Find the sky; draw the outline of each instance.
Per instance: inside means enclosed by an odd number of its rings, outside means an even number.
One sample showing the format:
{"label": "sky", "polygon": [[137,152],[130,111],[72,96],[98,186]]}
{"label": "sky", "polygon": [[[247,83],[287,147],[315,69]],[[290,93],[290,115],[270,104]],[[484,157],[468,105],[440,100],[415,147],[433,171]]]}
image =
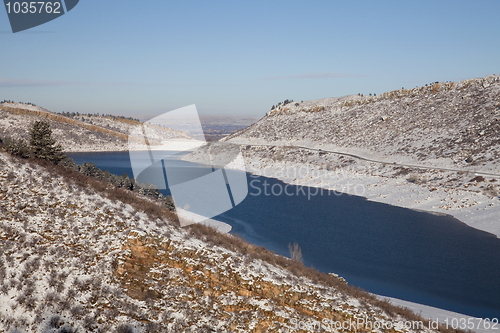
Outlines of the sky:
{"label": "sky", "polygon": [[0,7],[0,100],[4,99],[34,103],[55,112],[101,113],[130,116],[144,120],[187,105],[196,104],[199,113],[204,115],[263,116],[275,104],[286,99],[301,101],[357,94],[381,93],[403,87],[410,88],[437,81],[454,81],[500,73],[500,1],[424,1],[253,1],[81,0],[75,8],[57,19],[23,32],[12,33],[6,11]]}

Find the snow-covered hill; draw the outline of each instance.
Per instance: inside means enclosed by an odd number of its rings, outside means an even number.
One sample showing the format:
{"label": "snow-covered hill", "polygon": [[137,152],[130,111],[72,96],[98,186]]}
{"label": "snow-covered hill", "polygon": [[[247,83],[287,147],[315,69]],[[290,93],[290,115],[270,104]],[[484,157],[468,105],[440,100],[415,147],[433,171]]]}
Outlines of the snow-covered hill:
{"label": "snow-covered hill", "polygon": [[347,149],[351,152],[389,162],[401,162],[434,166],[450,166],[463,168],[468,170],[499,171],[500,158],[500,76],[490,76],[485,78],[468,80],[455,83],[435,83],[434,85],[394,91],[377,96],[349,96],[282,105],[271,111],[257,123],[224,139],[233,142],[252,143],[278,143],[284,145],[301,145],[336,150]]}
{"label": "snow-covered hill", "polygon": [[[39,120],[45,120],[49,122],[55,139],[60,142],[65,152],[118,151],[127,151],[129,147],[128,135],[137,127],[144,124],[133,120],[91,115],[81,115],[71,118],[56,114],[38,106],[20,103],[0,103],[0,138],[10,137],[17,140],[22,139],[29,142],[29,131],[34,121]],[[185,134],[173,130],[146,124],[149,132],[162,139],[187,138]],[[153,147],[157,142],[151,139],[150,143]]]}
{"label": "snow-covered hill", "polygon": [[[414,332],[418,330],[402,326],[410,320],[420,320],[409,312],[393,307],[351,287],[335,277],[319,274],[295,262],[248,244],[233,236],[219,234],[203,226],[180,229],[174,221],[174,215],[152,208],[151,203],[135,197],[131,199],[128,194],[54,166],[47,168],[35,163],[17,159],[0,152],[0,332],[268,332],[288,332],[298,327],[307,332],[317,331],[319,322],[332,329],[338,325],[347,325],[345,331],[365,330],[364,326],[347,326],[359,319],[377,325],[396,328],[397,332]],[[426,327],[421,332],[431,331]],[[394,329],[379,329],[388,332]]]}

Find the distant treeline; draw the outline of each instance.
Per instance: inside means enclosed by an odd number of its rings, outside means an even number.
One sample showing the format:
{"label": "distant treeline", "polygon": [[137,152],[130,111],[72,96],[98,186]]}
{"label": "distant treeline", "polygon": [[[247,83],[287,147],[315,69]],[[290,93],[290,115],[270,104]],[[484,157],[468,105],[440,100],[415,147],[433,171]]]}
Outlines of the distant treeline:
{"label": "distant treeline", "polygon": [[[120,120],[121,119],[126,120],[130,120],[140,122],[140,120],[132,117],[118,116],[110,114],[90,113],[68,112],[62,111],[64,112],[53,112],[53,113],[61,115],[68,118],[72,118],[84,116],[91,117],[103,117]],[[29,102],[16,102],[11,100],[7,100],[5,99],[0,102],[0,104],[5,103],[15,103],[33,106],[36,106],[36,104]]]}
{"label": "distant treeline", "polygon": [[56,113],[68,118],[72,118],[84,116],[91,117],[102,117],[114,119],[122,119],[135,121],[140,122],[140,120],[136,118],[131,117],[119,116],[108,114],[92,113],[88,113],[70,112],[66,112],[62,111],[64,112],[56,112]]}
{"label": "distant treeline", "polygon": [[276,105],[272,105],[271,110],[273,110],[278,107],[280,106],[284,106],[293,102],[293,99],[286,99],[285,101],[281,102],[280,102],[275,106]]}
{"label": "distant treeline", "polygon": [[[27,102],[18,102],[16,103],[22,104],[27,105],[36,106],[36,104],[29,102],[25,103]],[[0,102],[0,104],[3,103],[15,103],[17,102],[13,102],[15,101],[8,100],[4,100]]]}

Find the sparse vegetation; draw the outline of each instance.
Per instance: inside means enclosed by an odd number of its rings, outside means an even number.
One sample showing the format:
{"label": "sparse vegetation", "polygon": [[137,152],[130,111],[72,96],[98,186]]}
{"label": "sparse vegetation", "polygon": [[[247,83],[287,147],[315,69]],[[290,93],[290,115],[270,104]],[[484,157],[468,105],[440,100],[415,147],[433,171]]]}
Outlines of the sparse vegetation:
{"label": "sparse vegetation", "polygon": [[421,184],[426,184],[427,182],[427,178],[424,176],[423,176],[416,174],[411,174],[407,179],[407,181],[418,185]]}

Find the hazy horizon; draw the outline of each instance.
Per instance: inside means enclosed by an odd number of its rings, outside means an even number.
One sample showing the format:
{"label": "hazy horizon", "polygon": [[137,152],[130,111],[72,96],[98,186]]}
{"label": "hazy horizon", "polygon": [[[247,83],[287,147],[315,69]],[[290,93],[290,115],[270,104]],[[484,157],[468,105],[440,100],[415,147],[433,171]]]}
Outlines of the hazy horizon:
{"label": "hazy horizon", "polygon": [[0,98],[34,103],[55,112],[105,113],[138,118],[146,114],[150,117],[195,103],[200,114],[243,115],[261,117],[275,104],[286,99],[302,101],[357,94],[380,93],[397,89],[414,87],[437,81],[456,81],[500,73],[498,57],[500,25],[496,16],[500,9],[499,1],[430,1],[408,2],[386,1],[382,3],[362,2],[335,3],[324,1],[309,3],[283,1],[269,2],[236,3],[217,1],[208,3],[188,2],[82,1],[70,12],[53,21],[23,32],[11,33],[6,11],[0,11],[0,27],[3,50],[1,55]]}

